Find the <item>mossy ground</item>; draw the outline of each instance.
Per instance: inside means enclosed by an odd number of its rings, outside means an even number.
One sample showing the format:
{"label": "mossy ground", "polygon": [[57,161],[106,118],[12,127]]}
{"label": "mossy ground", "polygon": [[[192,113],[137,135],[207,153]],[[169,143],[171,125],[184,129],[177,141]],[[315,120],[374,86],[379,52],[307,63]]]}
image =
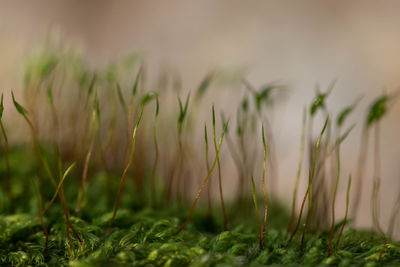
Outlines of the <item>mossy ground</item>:
{"label": "mossy ground", "polygon": [[[301,233],[297,235],[289,245],[286,229],[288,218],[287,210],[276,203],[271,206],[264,248],[260,251],[255,217],[250,197],[238,208],[232,204],[228,206],[229,214],[229,231],[222,231],[222,221],[219,207],[215,206],[211,216],[205,205],[197,210],[189,225],[179,235],[174,234],[189,212],[187,204],[162,205],[152,208],[145,205],[146,193],[140,202],[132,182],[126,184],[122,208],[118,213],[116,220],[111,229],[108,224],[112,214],[112,200],[105,195],[106,177],[101,173],[88,184],[87,200],[81,213],[70,218],[82,241],[82,245],[71,234],[71,243],[67,241],[64,215],[60,204],[56,202],[45,216],[45,220],[49,233],[49,247],[45,248],[45,238],[37,213],[37,199],[28,178],[31,168],[27,168],[30,153],[22,149],[12,149],[11,162],[14,172],[13,191],[15,198],[15,213],[7,214],[6,197],[2,195],[3,211],[0,217],[0,265],[5,266],[25,266],[29,265],[50,266],[210,266],[242,265],[247,266],[272,265],[336,265],[343,266],[366,265],[370,266],[389,265],[396,266],[400,265],[400,242],[388,243],[380,260],[379,256],[383,247],[382,238],[371,232],[349,229],[344,232],[340,245],[329,258],[327,254],[327,242],[329,231],[308,231],[304,245],[300,246]],[[74,180],[70,179],[65,185],[67,200],[73,203]],[[118,179],[113,179],[113,187],[117,187]],[[2,166],[0,170],[3,176],[5,170]]]}
{"label": "mossy ground", "polygon": [[[220,197],[208,209],[205,191],[188,225],[184,224],[196,194],[189,194],[198,184],[198,173],[191,168],[193,164],[204,164],[203,153],[193,147],[196,142],[193,125],[204,121],[196,116],[202,108],[200,102],[212,78],[218,81],[218,75],[213,73],[201,83],[189,107],[190,93],[181,99],[181,80],[174,75],[168,81],[163,78],[153,92],[148,91],[137,56],[116,65],[112,64],[105,70],[93,71],[86,66],[80,56],[67,52],[59,54],[45,48],[45,53],[32,61],[24,77],[23,102],[19,103],[12,92],[8,94],[19,114],[29,127],[31,141],[19,145],[15,141],[8,143],[6,136],[15,134],[7,127],[1,127],[4,141],[0,147],[0,265],[5,266],[227,266],[291,265],[306,266],[326,265],[343,266],[359,266],[400,265],[400,242],[387,241],[371,231],[354,230],[347,224],[340,244],[336,247],[340,222],[334,231],[332,253],[328,257],[329,225],[315,229],[312,222],[316,199],[311,205],[302,217],[307,223],[307,233],[302,240],[303,224],[290,243],[287,228],[290,220],[287,208],[266,191],[274,192],[275,186],[265,187],[275,181],[273,149],[268,149],[273,143],[272,135],[262,136],[264,151],[262,180],[265,197],[258,202],[266,206],[269,199],[268,216],[264,246],[260,249],[259,236],[260,222],[257,218],[253,201],[257,203],[257,191],[253,182],[253,199],[248,186],[252,183],[248,175],[257,171],[248,158],[259,149],[256,142],[247,142],[259,137],[256,130],[267,125],[268,118],[264,118],[262,105],[272,107],[271,92],[285,92],[285,87],[270,84],[258,90],[250,87],[238,107],[236,119],[236,131],[230,130],[222,108],[220,121],[212,105],[212,139],[215,149],[209,156],[206,125],[205,132],[207,176],[203,182],[204,187],[209,178],[221,187],[210,186]],[[232,182],[225,172],[221,176],[220,151],[224,134],[236,135],[237,146],[227,139],[228,148],[238,170],[240,194],[222,206],[223,184]],[[369,111],[367,126],[377,121],[384,115],[386,102],[389,98],[385,97]],[[311,106],[310,121],[318,110],[327,112],[324,101],[331,89],[324,93],[318,92]],[[329,115],[315,147],[312,173],[309,177],[309,192],[313,193],[312,182],[317,167],[319,145],[329,121]],[[145,106],[155,99],[155,111],[153,119],[143,114]],[[317,216],[325,216],[328,206],[320,205]],[[179,106],[169,107],[170,96],[177,97]],[[164,125],[157,134],[159,103],[161,107],[160,120]],[[68,232],[66,214],[77,233]],[[0,116],[10,114],[1,101]],[[223,231],[225,222],[223,208],[227,211],[228,230]],[[337,147],[327,137],[325,149]],[[136,141],[136,133],[140,120],[143,131]],[[200,155],[192,162],[186,162],[191,154]],[[134,83],[128,78],[137,67]],[[322,197],[329,191],[317,190]],[[301,159],[297,182],[301,177]],[[264,184],[265,172],[268,167],[267,180]],[[234,79],[228,83],[232,85],[239,82]],[[309,131],[308,138],[312,140],[313,133]],[[265,132],[273,132],[269,125]],[[129,89],[130,99],[125,99]],[[208,161],[216,155],[212,164]],[[217,144],[220,128],[222,132]],[[159,148],[158,143],[167,145]],[[218,162],[218,170],[213,171]]]}

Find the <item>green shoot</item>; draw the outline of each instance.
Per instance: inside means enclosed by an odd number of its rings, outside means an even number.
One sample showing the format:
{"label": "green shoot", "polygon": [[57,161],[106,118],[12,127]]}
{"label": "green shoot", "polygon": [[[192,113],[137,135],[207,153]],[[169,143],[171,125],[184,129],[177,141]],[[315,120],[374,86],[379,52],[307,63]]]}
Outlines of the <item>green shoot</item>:
{"label": "green shoot", "polygon": [[124,183],[126,179],[127,173],[131,164],[132,164],[135,146],[136,137],[137,129],[140,123],[140,121],[142,117],[143,111],[143,107],[141,110],[135,126],[133,132],[131,144],[131,150],[129,158],[127,163],[123,171],[118,189],[117,198],[117,199],[113,215],[109,223],[110,227],[114,221],[119,208],[120,200]]}
{"label": "green shoot", "polygon": [[97,75],[95,74],[93,74],[93,76],[88,88],[86,100],[85,104],[85,108],[87,108],[88,107],[91,96],[93,95],[94,87],[95,84],[97,79]]}
{"label": "green shoot", "polygon": [[[62,206],[66,221],[67,237],[67,238],[70,243],[70,237],[69,230],[70,228],[73,232],[75,236],[82,245],[82,241],[78,234],[72,225],[69,219],[69,212],[67,207],[66,204],[63,191],[63,183],[68,174],[72,169],[75,166],[76,162],[73,162],[67,169],[64,173],[60,180],[60,181],[52,198],[48,204],[46,206],[39,214],[39,218],[41,222],[43,221],[43,217],[47,211],[51,206],[55,200],[58,194],[62,204]],[[48,235],[47,231],[44,225],[44,230],[46,237],[46,246],[47,248],[47,243]],[[42,228],[44,224],[42,222]]]}
{"label": "green shoot", "polygon": [[[141,79],[143,71],[143,67],[140,67],[136,75],[136,76],[132,89],[131,94],[128,105],[127,106],[122,95],[121,89],[117,83],[117,89],[119,98],[122,106],[126,114],[127,124],[127,143],[129,139],[130,139],[132,126],[132,117],[134,106],[135,101],[138,87],[140,79]],[[126,157],[128,155],[129,151],[129,147],[127,147],[126,153]]]}
{"label": "green shoot", "polygon": [[[307,214],[307,221],[313,218],[313,222],[318,225],[327,223],[324,221],[327,217],[326,211],[328,211],[328,197],[326,193],[327,188],[325,184],[326,182],[324,177],[325,175],[325,164],[319,163],[319,167],[316,176],[321,177],[317,181],[315,185],[310,189],[309,194],[314,196],[318,201],[311,202],[309,198],[309,204],[313,204],[309,209],[309,214]],[[334,79],[325,92],[320,92],[318,84],[316,87],[316,94],[310,105],[309,116],[310,116],[308,128],[308,138],[309,142],[308,147],[312,150],[314,148],[313,139],[313,131],[314,119],[318,111],[322,111],[325,117],[329,117],[328,111],[326,105],[326,100],[332,91],[336,81]],[[327,155],[328,153],[328,147],[330,143],[331,131],[331,123],[330,120],[327,126],[325,141],[321,150],[323,157],[320,159],[316,159],[325,162],[325,160],[329,158]],[[312,157],[314,152],[310,151],[309,155],[311,159],[310,160],[311,163],[314,159]]]}
{"label": "green shoot", "polygon": [[339,184],[341,167],[340,160],[340,145],[348,135],[353,128],[354,124],[343,136],[340,137],[340,133],[341,127],[346,119],[354,109],[357,103],[356,101],[354,104],[346,108],[339,114],[336,123],[337,129],[337,139],[335,143],[336,151],[336,177],[333,191],[331,211],[331,228],[328,243],[328,255],[330,255],[332,246],[332,242],[335,226],[335,206],[338,186]]}
{"label": "green shoot", "polygon": [[127,106],[125,102],[123,94],[120,86],[118,82],[116,85],[118,98],[120,102],[120,103],[124,110],[127,110]]}
{"label": "green shoot", "polygon": [[[224,231],[226,231],[228,226],[227,216],[226,214],[224,200],[222,186],[222,182],[221,169],[219,156],[217,159],[218,173],[219,189],[221,205],[222,210],[223,214],[223,225]],[[218,148],[216,136],[216,130],[215,123],[216,125],[215,117],[215,113],[214,104],[212,107],[212,119],[213,135],[213,139],[214,143],[215,153],[218,153]]]}
{"label": "green shoot", "polygon": [[257,109],[260,113],[261,107],[263,102],[269,100],[271,91],[276,87],[268,86],[264,88],[259,92],[256,92],[254,95],[256,106]]}
{"label": "green shoot", "polygon": [[381,182],[380,171],[380,136],[380,125],[378,121],[375,126],[374,143],[374,175],[373,179],[372,202],[372,215],[373,223],[376,229],[382,236],[385,240],[385,235],[380,225],[379,220],[378,210],[379,192]]}
{"label": "green shoot", "polygon": [[267,221],[268,215],[268,197],[267,192],[266,177],[267,155],[267,148],[264,131],[264,127],[262,124],[262,139],[264,154],[263,166],[262,179],[263,194],[264,200],[265,209],[264,212],[264,219],[260,244],[262,248],[264,243],[264,238],[266,230]]}
{"label": "green shoot", "polygon": [[303,113],[301,138],[300,149],[300,154],[297,172],[296,180],[294,189],[293,194],[291,210],[291,214],[289,224],[287,230],[287,232],[289,232],[292,226],[295,215],[296,204],[297,200],[297,193],[300,181],[301,174],[303,162],[304,153],[305,139],[306,125],[307,115],[306,108],[304,108]]}
{"label": "green shoot", "polygon": [[[208,139],[208,135],[206,123],[205,123],[204,127],[204,131],[205,149],[205,157],[206,167],[207,173],[208,173],[210,169],[209,156],[209,150]],[[211,183],[208,183],[208,189],[207,193],[208,203],[208,208],[211,214],[212,211],[211,198]]]}
{"label": "green shoot", "polygon": [[[48,162],[47,161],[41,150],[39,140],[37,139],[37,135],[36,130],[31,122],[27,116],[27,112],[25,108],[16,101],[12,91],[12,97],[14,105],[19,113],[24,117],[30,127],[33,140],[34,150],[37,158],[42,169],[46,172],[54,186],[56,183],[52,174],[51,173]],[[78,240],[81,241],[78,235],[72,226],[69,220],[69,214],[63,194],[62,187],[61,189],[60,198],[63,208],[66,220],[67,228],[67,236],[69,240],[69,228],[71,228]],[[45,229],[46,241],[46,247],[47,245],[48,233]]]}
{"label": "green shoot", "polygon": [[254,179],[253,175],[251,175],[252,188],[253,196],[253,202],[255,207],[255,211],[258,228],[259,236],[259,246],[261,250],[263,247],[263,238],[261,222],[260,220],[258,208],[257,195]]}
{"label": "green shoot", "polygon": [[77,205],[74,212],[78,213],[80,212],[83,205],[84,205],[85,195],[85,186],[87,181],[87,177],[90,160],[93,152],[94,145],[96,134],[98,131],[100,127],[100,110],[98,97],[97,92],[95,94],[93,108],[92,112],[91,127],[91,133],[89,146],[85,159],[81,182],[81,189],[79,194],[78,195],[78,200]]}
{"label": "green shoot", "polygon": [[358,157],[356,173],[355,178],[355,193],[353,197],[353,201],[351,215],[352,218],[356,218],[359,210],[359,207],[361,199],[362,187],[365,168],[365,163],[368,150],[368,146],[369,132],[368,128],[364,125],[361,136],[359,155]]}
{"label": "green shoot", "polygon": [[[380,225],[379,218],[379,205],[378,207],[379,199],[379,193],[381,181],[380,170],[380,122],[378,117],[375,124],[374,143],[374,175],[373,179],[372,202],[372,217],[374,226],[382,237],[384,243],[379,255],[379,261],[383,254],[386,249],[387,243],[387,239],[385,234],[383,230]],[[380,116],[382,117],[385,112],[382,112]],[[383,110],[386,110],[384,104],[383,106]]]}
{"label": "green shoot", "polygon": [[196,99],[201,99],[210,85],[215,76],[214,72],[209,72],[211,73],[207,74],[201,82],[197,90],[196,95]]}
{"label": "green shoot", "polygon": [[366,125],[369,127],[370,126],[374,123],[377,122],[386,114],[387,110],[387,105],[389,98],[388,96],[384,95],[375,100],[375,101],[371,106],[368,113],[366,121]]}
{"label": "green shoot", "polygon": [[[247,80],[243,79],[243,82],[247,90],[252,94],[256,108],[257,117],[265,126],[267,136],[269,140],[269,153],[268,162],[270,166],[270,170],[271,176],[269,189],[273,193],[276,188],[277,173],[276,154],[274,148],[274,138],[271,129],[271,125],[267,116],[263,116],[262,111],[263,105],[273,105],[276,100],[277,99],[272,97],[272,93],[278,89],[280,93],[284,92],[285,87],[280,85],[274,84],[269,84],[265,85],[259,90],[255,89]],[[248,174],[248,170],[244,170],[246,177]],[[244,148],[243,141],[241,142],[241,147]],[[245,163],[244,169],[249,168]],[[255,162],[255,160],[250,160],[250,162]],[[244,120],[248,120],[245,117]]]}
{"label": "green shoot", "polygon": [[43,218],[43,217],[50,207],[51,207],[60,191],[62,187],[64,181],[69,173],[76,164],[76,162],[73,162],[66,170],[61,178],[59,183],[53,196],[49,202],[45,207],[39,214],[39,218]]}
{"label": "green shoot", "polygon": [[[247,98],[244,98],[240,106],[237,111],[237,125],[236,134],[238,138],[238,143],[239,153],[242,158],[238,157],[238,165],[239,163],[238,169],[240,170],[239,183],[239,196],[238,200],[240,201],[244,194],[245,182],[248,177],[250,173],[248,164],[247,147],[245,143],[245,134],[248,123],[248,102]],[[233,152],[231,156],[234,156]],[[230,143],[230,141],[227,142]]]}
{"label": "green shoot", "polygon": [[[30,120],[26,119],[26,117],[28,113],[28,111],[21,105],[16,101],[13,91],[11,92],[12,96],[13,103],[15,107],[19,114],[20,113],[28,122],[29,120],[29,125],[31,126]],[[32,127],[33,129],[33,126]]]}
{"label": "green shoot", "polygon": [[203,181],[194,201],[191,208],[189,215],[185,221],[181,226],[176,232],[175,234],[179,234],[186,226],[189,222],[192,216],[198,201],[200,198],[202,192],[207,183],[211,176],[217,164],[218,158],[219,160],[219,155],[222,144],[223,139],[225,134],[228,127],[229,121],[228,121],[224,123],[223,130],[223,131],[220,138],[219,139],[218,146],[216,152],[215,158],[212,165],[210,170],[207,175]]}
{"label": "green shoot", "polygon": [[320,92],[317,86],[317,94],[312,103],[310,109],[310,115],[313,117],[319,109],[325,109],[325,101],[331,92],[336,82],[336,80],[333,80],[328,88],[326,92]]}
{"label": "green shoot", "polygon": [[313,161],[312,170],[311,175],[309,179],[308,190],[307,188],[308,194],[308,210],[305,224],[303,230],[301,242],[302,246],[303,245],[306,232],[312,210],[312,186],[314,178],[315,178],[319,152],[320,148],[320,144],[324,133],[328,126],[330,121],[328,116],[322,130],[318,138],[317,142],[315,146],[315,151]]}
{"label": "green shoot", "polygon": [[339,114],[337,118],[336,125],[340,128],[344,123],[344,122],[347,118],[353,111],[356,107],[361,99],[361,97],[358,97],[353,103],[353,104],[343,109]]}
{"label": "green shoot", "polygon": [[[369,131],[372,125],[378,123],[387,112],[389,102],[395,98],[398,94],[390,95],[385,95],[378,97],[370,106],[366,118],[364,126],[362,133],[361,143],[358,162],[356,176],[356,192],[354,198],[354,203],[352,207],[352,217],[356,218],[361,198],[361,193],[362,183],[365,166],[366,157],[368,148],[368,143]],[[373,198],[375,195],[378,184],[376,182],[381,179],[374,177],[374,181]],[[377,143],[377,137],[375,137],[375,144],[377,149],[379,149],[379,145]],[[379,134],[379,129],[375,132]],[[375,160],[379,162],[379,159]],[[373,223],[376,224],[376,222]]]}
{"label": "green shoot", "polygon": [[155,180],[156,172],[158,164],[159,156],[159,150],[157,136],[157,129],[159,110],[159,100],[157,95],[156,100],[156,108],[154,117],[153,128],[153,137],[155,153],[155,157],[152,170],[151,186],[152,192],[152,201],[154,207],[156,204],[156,189]]}
{"label": "green shoot", "polygon": [[187,96],[184,107],[181,100],[178,96],[179,109],[178,124],[178,133],[181,134],[182,132],[183,123],[185,119],[187,114],[189,101],[190,97],[190,92]]}
{"label": "green shoot", "polygon": [[13,207],[13,197],[11,183],[11,171],[9,159],[9,147],[8,138],[3,124],[2,117],[4,109],[3,98],[3,94],[1,95],[0,110],[0,126],[1,130],[4,140],[5,160],[7,173],[7,192],[10,208],[12,211]]}
{"label": "green shoot", "polygon": [[[79,236],[72,225],[69,219],[69,212],[65,198],[64,193],[63,186],[61,188],[58,195],[62,205],[62,207],[66,221],[67,239],[70,240],[70,236],[69,231],[71,229],[78,240],[82,243],[82,242]],[[55,135],[57,138],[59,135],[59,129],[57,111],[54,103],[52,91],[53,85],[53,81],[54,77],[49,83],[47,87],[47,99],[50,105],[53,120],[53,126],[56,134]],[[53,185],[57,188],[57,184],[50,169],[48,162],[45,156],[40,152],[39,153],[42,165],[51,181]],[[59,174],[60,179],[63,176],[62,171],[62,160],[58,140],[56,140],[54,147],[54,151],[57,162]],[[47,246],[47,240],[48,234],[46,229],[44,223],[42,223],[42,227],[45,233],[46,237],[46,248]],[[88,95],[93,94],[89,88]],[[93,87],[94,83],[93,79],[90,87]],[[43,220],[41,217],[41,223]]]}
{"label": "green shoot", "polygon": [[131,101],[133,101],[137,93],[139,81],[141,76],[143,72],[143,66],[141,66],[138,71],[136,77],[135,81],[132,88],[131,95]]}
{"label": "green shoot", "polygon": [[[176,158],[178,163],[178,173],[177,177],[176,188],[178,189],[180,184],[182,167],[183,161],[183,143],[182,136],[183,124],[187,115],[188,108],[190,96],[190,91],[186,99],[185,104],[183,105],[181,100],[178,96],[179,112],[177,121],[178,141],[178,147],[177,154]],[[168,184],[167,195],[168,200],[171,200],[173,181],[174,183],[175,169],[176,165],[174,167],[171,171],[172,175],[169,178]],[[179,190],[176,191],[179,192]]]}
{"label": "green shoot", "polygon": [[[307,218],[310,218],[309,217],[311,206],[311,189],[312,185],[315,175],[316,168],[318,155],[322,138],[325,131],[329,120],[329,116],[326,120],[322,130],[317,140],[315,147],[314,159],[313,161],[312,170],[309,175],[309,180],[308,187],[304,196],[301,207],[299,216],[297,222],[296,226],[290,237],[288,242],[290,242],[293,238],[297,232],[302,218],[302,215],[307,198],[308,196],[309,202],[308,213]],[[303,237],[304,239],[305,231],[308,221],[308,219],[304,227],[303,233]]]}
{"label": "green shoot", "polygon": [[350,198],[350,193],[352,177],[351,174],[349,176],[347,188],[346,199],[346,205],[345,216],[344,221],[339,232],[339,233],[336,244],[336,249],[340,248],[339,247],[341,237],[343,233],[344,227],[346,226],[348,218],[348,214]]}
{"label": "green shoot", "polygon": [[112,218],[109,222],[109,226],[111,226],[115,220],[119,207],[122,194],[123,185],[124,185],[128,171],[133,161],[133,159],[135,148],[136,139],[137,131],[138,128],[142,118],[145,106],[149,101],[156,97],[156,94],[152,93],[149,93],[144,96],[141,101],[140,108],[140,112],[138,117],[134,128],[133,131],[131,143],[131,148],[128,160],[122,174],[119,185],[115,207]]}
{"label": "green shoot", "polygon": [[257,113],[260,115],[261,114],[262,106],[265,103],[270,103],[272,102],[271,97],[272,91],[273,91],[277,89],[285,89],[283,88],[285,87],[274,84],[268,84],[264,86],[259,90],[258,90],[251,85],[246,79],[243,79],[242,81],[246,88],[253,96],[254,101],[256,106]]}
{"label": "green shoot", "polygon": [[385,114],[387,110],[387,102],[389,98],[385,95],[376,100],[372,105],[369,111],[366,122],[368,127],[375,123],[374,148],[374,176],[373,180],[372,203],[372,215],[373,223],[375,227],[382,236],[386,242],[385,235],[380,225],[379,221],[378,208],[379,190],[381,181],[380,172],[380,123],[379,125],[380,120]]}
{"label": "green shoot", "polygon": [[[238,192],[239,197],[238,200],[239,201],[241,200],[243,193],[243,184],[245,173],[245,171],[239,154],[235,147],[235,146],[229,134],[229,128],[227,128],[226,139],[229,151],[231,156],[234,161],[236,167],[239,174],[239,182],[240,184]],[[224,114],[222,112],[221,119],[224,123],[225,121]]]}

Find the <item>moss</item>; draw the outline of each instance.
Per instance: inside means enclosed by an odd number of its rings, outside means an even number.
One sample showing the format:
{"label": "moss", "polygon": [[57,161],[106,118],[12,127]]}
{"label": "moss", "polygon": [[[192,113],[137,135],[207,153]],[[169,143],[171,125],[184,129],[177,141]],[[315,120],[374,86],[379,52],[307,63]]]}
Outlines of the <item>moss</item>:
{"label": "moss", "polygon": [[9,264],[17,266],[33,265],[66,266],[123,266],[130,264],[141,266],[149,265],[160,266],[202,266],[249,265],[253,266],[278,264],[291,266],[302,265],[348,266],[359,265],[375,266],[379,264],[392,265],[400,265],[400,243],[388,243],[381,259],[379,259],[383,244],[380,237],[371,232],[351,229],[345,231],[340,248],[331,256],[327,258],[327,231],[312,231],[301,249],[298,236],[288,245],[286,232],[282,229],[269,229],[265,237],[265,248],[261,251],[258,246],[258,235],[254,227],[238,225],[231,230],[215,234],[199,231],[195,228],[196,222],[191,223],[179,235],[174,235],[181,222],[173,208],[166,212],[168,216],[158,214],[152,209],[145,208],[135,214],[125,209],[119,212],[114,225],[110,230],[107,223],[112,214],[106,214],[93,219],[89,222],[76,217],[71,217],[71,222],[83,241],[81,245],[73,236],[71,244],[67,241],[65,223],[61,214],[52,213],[52,217],[47,220],[49,231],[49,244],[46,250],[42,230],[36,217],[28,214],[8,215],[0,215],[0,247],[1,253],[0,262],[5,265]]}
{"label": "moss", "polygon": [[[147,113],[143,114],[144,106],[152,99],[156,100],[155,129],[161,100],[166,100],[162,91],[146,92],[146,86],[142,86],[145,70],[139,67],[129,100],[124,99],[126,84],[120,76],[120,70],[130,74],[138,58],[134,56],[121,65],[113,64],[103,73],[90,71],[76,61],[71,68],[65,61],[65,77],[59,80],[54,68],[59,68],[62,58],[52,53],[28,67],[25,83],[27,97],[31,97],[29,90],[38,90],[37,98],[46,86],[52,109],[50,116],[58,123],[49,121],[50,128],[59,129],[46,132],[30,116],[36,112],[43,118],[47,115],[43,109],[33,110],[28,105],[26,109],[13,98],[15,107],[30,126],[34,147],[33,151],[28,145],[10,146],[8,155],[12,177],[12,188],[7,192],[7,179],[0,179],[1,192],[0,239],[0,266],[179,266],[249,266],[272,265],[305,266],[400,266],[400,242],[383,242],[382,236],[370,231],[349,229],[344,232],[339,246],[333,245],[331,255],[327,250],[329,238],[337,239],[343,222],[332,228],[332,236],[326,229],[309,226],[303,240],[300,232],[289,237],[287,226],[295,214],[293,210],[290,217],[286,206],[265,194],[263,200],[258,202],[256,187],[254,183],[254,203],[268,204],[268,219],[265,234],[261,229],[261,220],[257,223],[251,197],[243,190],[235,203],[223,202],[222,177],[218,172],[221,202],[219,206],[214,203],[207,208],[198,200],[217,163],[220,172],[220,152],[224,135],[228,139],[228,120],[221,114],[222,130],[217,148],[216,135],[216,119],[213,105],[212,113],[215,159],[190,211],[188,192],[197,177],[187,171],[194,168],[185,161],[196,153],[190,143],[195,143],[190,134],[194,125],[196,109],[211,82],[218,80],[213,71],[204,79],[189,107],[190,92],[183,103],[179,97],[175,117],[168,117],[169,112],[160,112],[160,121],[177,123],[177,134],[177,159],[165,160],[172,151],[158,151],[158,140],[154,129],[154,159],[146,154],[150,145],[146,143]],[[257,124],[256,117],[261,119],[263,107],[272,101],[272,94],[281,87],[269,85],[258,91],[250,90],[254,98],[251,102],[246,95],[240,106],[243,121],[239,120],[237,136],[242,142],[242,149],[247,145],[244,137],[251,139],[255,138],[247,121]],[[63,125],[64,121],[71,121],[69,111],[65,114],[59,99],[53,99],[53,80],[61,83],[54,95],[63,96],[61,100],[74,102],[73,109],[82,119],[75,125]],[[310,117],[320,109],[327,110],[325,101],[331,89],[324,93],[318,92],[310,108]],[[377,102],[378,108],[369,121],[377,121],[387,112],[381,106],[389,100],[383,97]],[[63,184],[57,180],[65,167],[76,160],[77,164]],[[81,140],[59,140],[53,136],[66,136],[72,132],[59,133],[65,129],[83,126],[72,138]],[[134,155],[136,132],[143,115],[137,146],[141,156]],[[91,114],[96,114],[96,126],[91,129],[81,125],[87,125]],[[268,139],[263,138],[264,152],[264,173],[266,172]],[[85,132],[92,132],[90,140],[96,144],[87,151]],[[162,142],[174,144],[168,137],[170,132],[159,132]],[[7,177],[7,166],[0,163],[0,177]],[[128,128],[126,139],[122,140],[116,131]],[[38,215],[46,204],[50,207],[41,221]],[[77,98],[69,98],[64,93],[78,89]],[[252,173],[258,173],[244,162],[237,164]],[[179,91],[181,81],[175,77],[173,82],[175,91]],[[338,124],[342,124],[345,116],[349,114],[348,110],[341,114]],[[314,156],[314,169],[318,166],[318,156]],[[0,107],[0,116],[9,112]],[[93,110],[88,107],[94,96]],[[84,155],[89,159],[93,151],[92,159],[83,162]],[[84,184],[79,178],[84,176],[88,178]],[[125,112],[122,117],[118,112],[119,108]],[[170,172],[172,177],[161,177]],[[205,133],[208,154],[207,129]],[[141,100],[135,102],[136,93]],[[128,174],[130,164],[134,170]],[[129,154],[128,164],[124,155]],[[179,178],[173,183],[174,174]],[[130,125],[136,120],[136,128]],[[113,109],[116,114],[107,114]],[[298,218],[298,227],[303,219]],[[121,170],[125,165],[125,169],[121,177]],[[111,128],[113,122],[118,128]],[[107,153],[107,160],[101,159]],[[149,166],[153,166],[150,176]],[[75,205],[81,209],[71,209]],[[78,191],[82,197],[77,198]]]}

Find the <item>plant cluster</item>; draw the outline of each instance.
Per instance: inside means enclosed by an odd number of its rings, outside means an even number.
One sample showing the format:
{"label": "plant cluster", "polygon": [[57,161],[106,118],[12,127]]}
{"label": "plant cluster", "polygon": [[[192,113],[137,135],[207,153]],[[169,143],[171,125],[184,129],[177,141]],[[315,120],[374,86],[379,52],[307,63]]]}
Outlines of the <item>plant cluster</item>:
{"label": "plant cluster", "polygon": [[[217,102],[209,105],[207,99],[211,87],[226,86],[228,80],[223,72],[215,70],[207,74],[193,94],[182,92],[182,82],[176,73],[163,72],[156,86],[149,84],[143,59],[139,54],[133,54],[103,70],[91,70],[77,53],[48,46],[28,63],[22,92],[3,90],[0,106],[0,124],[2,140],[1,160],[0,235],[0,265],[85,266],[162,265],[166,266],[263,265],[273,264],[328,265],[400,264],[400,243],[393,240],[400,204],[400,191],[392,211],[388,230],[383,229],[379,216],[379,201],[381,177],[380,138],[381,122],[398,95],[383,93],[370,106],[363,124],[359,158],[356,173],[348,175],[346,195],[345,217],[337,222],[336,205],[341,177],[341,147],[356,125],[344,126],[361,99],[356,100],[337,115],[332,115],[326,102],[333,89],[334,81],[324,93],[318,88],[314,99],[303,111],[299,161],[290,210],[280,204],[276,189],[278,179],[277,162],[270,114],[288,90],[280,84],[268,84],[258,89],[242,78],[230,82],[228,86],[238,88],[243,96],[234,113],[227,116]],[[369,139],[372,129],[374,137],[373,191],[371,197],[371,213],[374,231],[362,231],[349,228],[349,223],[359,210]],[[27,139],[9,142],[13,133],[8,127],[12,107],[4,108],[5,99],[10,99],[19,117],[25,121],[29,131]],[[224,190],[233,179],[225,174],[223,164],[231,157],[237,169],[238,190],[234,198],[227,201]],[[198,125],[204,126],[204,151],[196,149]],[[299,196],[306,156],[309,161],[305,191]],[[316,116],[323,116],[324,125],[317,124]],[[318,129],[317,139],[313,134],[314,126]],[[202,112],[208,114],[206,119],[201,117]],[[200,201],[204,194],[208,201]]]}

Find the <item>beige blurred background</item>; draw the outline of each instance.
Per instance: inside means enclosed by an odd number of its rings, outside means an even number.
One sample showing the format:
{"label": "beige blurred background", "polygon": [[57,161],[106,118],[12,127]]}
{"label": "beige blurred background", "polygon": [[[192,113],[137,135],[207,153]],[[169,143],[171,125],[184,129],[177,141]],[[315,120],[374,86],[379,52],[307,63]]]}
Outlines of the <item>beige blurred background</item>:
{"label": "beige blurred background", "polygon": [[[317,82],[324,89],[334,77],[339,80],[328,102],[335,113],[359,96],[364,94],[364,100],[350,120],[355,122],[361,120],[368,103],[385,89],[390,92],[400,87],[400,2],[395,0],[381,1],[362,0],[358,1],[249,1],[232,0],[226,1],[213,0],[193,1],[160,1],[62,0],[8,1],[0,0],[0,89],[5,92],[21,86],[23,66],[32,48],[41,41],[48,31],[56,29],[68,43],[81,47],[92,66],[102,66],[111,60],[135,51],[144,52],[149,69],[149,77],[156,74],[160,65],[176,66],[181,73],[184,88],[195,88],[206,73],[216,67],[223,67],[245,69],[247,79],[257,86],[270,81],[278,81],[291,87],[291,95],[286,104],[274,114],[273,122],[277,146],[279,166],[279,191],[288,203],[293,187],[298,156],[302,107],[314,96],[314,87]],[[382,142],[383,153],[381,215],[382,224],[386,225],[397,193],[400,188],[400,126],[397,119],[400,114],[400,102],[383,121]],[[344,177],[353,169],[358,152],[360,130],[359,126],[347,141],[342,153]],[[357,225],[369,227],[371,223],[369,210],[372,175],[370,169],[367,174],[362,203],[364,211],[357,220]],[[345,178],[343,177],[337,206],[344,207]]]}

